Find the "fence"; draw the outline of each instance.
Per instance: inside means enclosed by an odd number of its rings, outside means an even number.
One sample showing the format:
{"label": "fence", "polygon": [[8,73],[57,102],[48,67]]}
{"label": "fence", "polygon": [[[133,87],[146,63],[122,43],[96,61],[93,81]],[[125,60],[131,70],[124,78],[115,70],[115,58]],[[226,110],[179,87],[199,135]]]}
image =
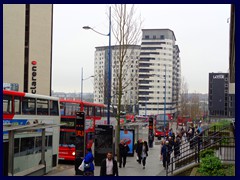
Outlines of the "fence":
{"label": "fence", "polygon": [[172,174],[176,171],[180,169],[189,165],[195,164],[200,162],[200,155],[201,151],[205,150],[210,148],[215,150],[215,156],[219,158],[220,160],[225,161],[234,161],[235,163],[235,139],[233,130],[232,125],[228,125],[226,126],[213,126],[206,129],[199,135],[194,136],[193,138],[186,142],[182,142],[180,146],[180,154],[176,157],[172,157],[170,158],[170,162],[167,166],[166,171],[166,175]]}

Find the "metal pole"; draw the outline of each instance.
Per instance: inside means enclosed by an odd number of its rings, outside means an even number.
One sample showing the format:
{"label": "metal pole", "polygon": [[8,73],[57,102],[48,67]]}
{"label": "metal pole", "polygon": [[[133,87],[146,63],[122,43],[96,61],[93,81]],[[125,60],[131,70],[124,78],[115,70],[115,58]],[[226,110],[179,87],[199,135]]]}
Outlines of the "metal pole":
{"label": "metal pole", "polygon": [[164,65],[165,67],[165,87],[164,98],[165,96],[164,101],[164,139],[166,135],[166,129],[165,125],[166,121],[166,64]]}
{"label": "metal pole", "polygon": [[108,33],[109,39],[109,50],[108,54],[109,52],[108,57],[109,55],[108,62],[108,106],[107,119],[107,123],[109,126],[110,122],[110,111],[111,95],[111,7],[109,7],[109,35]]}
{"label": "metal pole", "polygon": [[147,97],[145,95],[145,118],[147,115]]}
{"label": "metal pole", "polygon": [[83,67],[82,69],[81,82],[81,100],[82,102],[83,89]]}

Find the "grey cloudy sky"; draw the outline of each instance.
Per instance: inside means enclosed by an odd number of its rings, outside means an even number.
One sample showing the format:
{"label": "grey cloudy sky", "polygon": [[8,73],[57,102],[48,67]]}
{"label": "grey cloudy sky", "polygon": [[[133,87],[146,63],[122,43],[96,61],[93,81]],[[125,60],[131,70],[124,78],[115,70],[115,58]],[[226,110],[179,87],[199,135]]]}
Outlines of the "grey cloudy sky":
{"label": "grey cloudy sky", "polygon": [[[206,4],[194,5],[180,4],[176,5],[158,4],[136,4],[135,7],[139,15],[140,13],[143,20],[143,29],[155,29],[168,28],[175,32],[176,42],[180,49],[181,67],[182,75],[188,84],[189,92],[208,93],[208,74],[211,72],[228,72],[229,50],[229,26],[228,19],[230,16],[230,4]],[[109,26],[108,13],[109,5],[101,4],[55,4],[53,11],[53,60],[52,89],[56,92],[80,92],[81,86],[81,69],[83,66],[83,79],[94,75],[94,55],[95,47],[100,46],[108,46],[108,37],[100,35],[89,30],[87,31],[81,28],[87,25],[92,27],[96,30],[107,35]],[[83,92],[93,92],[93,77],[84,81]],[[112,36],[112,45],[116,44]]]}

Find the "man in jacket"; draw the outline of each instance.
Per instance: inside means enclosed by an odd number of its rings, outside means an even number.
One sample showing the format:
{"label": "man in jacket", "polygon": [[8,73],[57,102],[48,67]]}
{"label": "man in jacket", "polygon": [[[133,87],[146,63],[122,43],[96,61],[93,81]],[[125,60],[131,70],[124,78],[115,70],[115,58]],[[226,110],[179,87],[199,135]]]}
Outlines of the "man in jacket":
{"label": "man in jacket", "polygon": [[123,141],[125,140],[121,140],[120,144],[119,145],[119,153],[120,157],[119,166],[120,169],[123,163],[123,167],[125,167],[126,163],[126,161],[127,155],[130,149],[128,145]]}
{"label": "man in jacket", "polygon": [[107,158],[102,160],[101,165],[100,172],[100,176],[118,176],[118,170],[117,161],[113,159],[113,155],[112,152],[108,152],[107,154]]}

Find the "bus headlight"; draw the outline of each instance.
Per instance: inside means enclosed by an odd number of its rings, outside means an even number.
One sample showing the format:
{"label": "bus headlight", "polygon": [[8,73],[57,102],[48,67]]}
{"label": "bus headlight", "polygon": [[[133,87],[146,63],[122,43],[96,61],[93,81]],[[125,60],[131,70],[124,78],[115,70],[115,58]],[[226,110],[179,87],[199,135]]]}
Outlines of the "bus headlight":
{"label": "bus headlight", "polygon": [[72,152],[72,155],[75,156],[75,152]]}

